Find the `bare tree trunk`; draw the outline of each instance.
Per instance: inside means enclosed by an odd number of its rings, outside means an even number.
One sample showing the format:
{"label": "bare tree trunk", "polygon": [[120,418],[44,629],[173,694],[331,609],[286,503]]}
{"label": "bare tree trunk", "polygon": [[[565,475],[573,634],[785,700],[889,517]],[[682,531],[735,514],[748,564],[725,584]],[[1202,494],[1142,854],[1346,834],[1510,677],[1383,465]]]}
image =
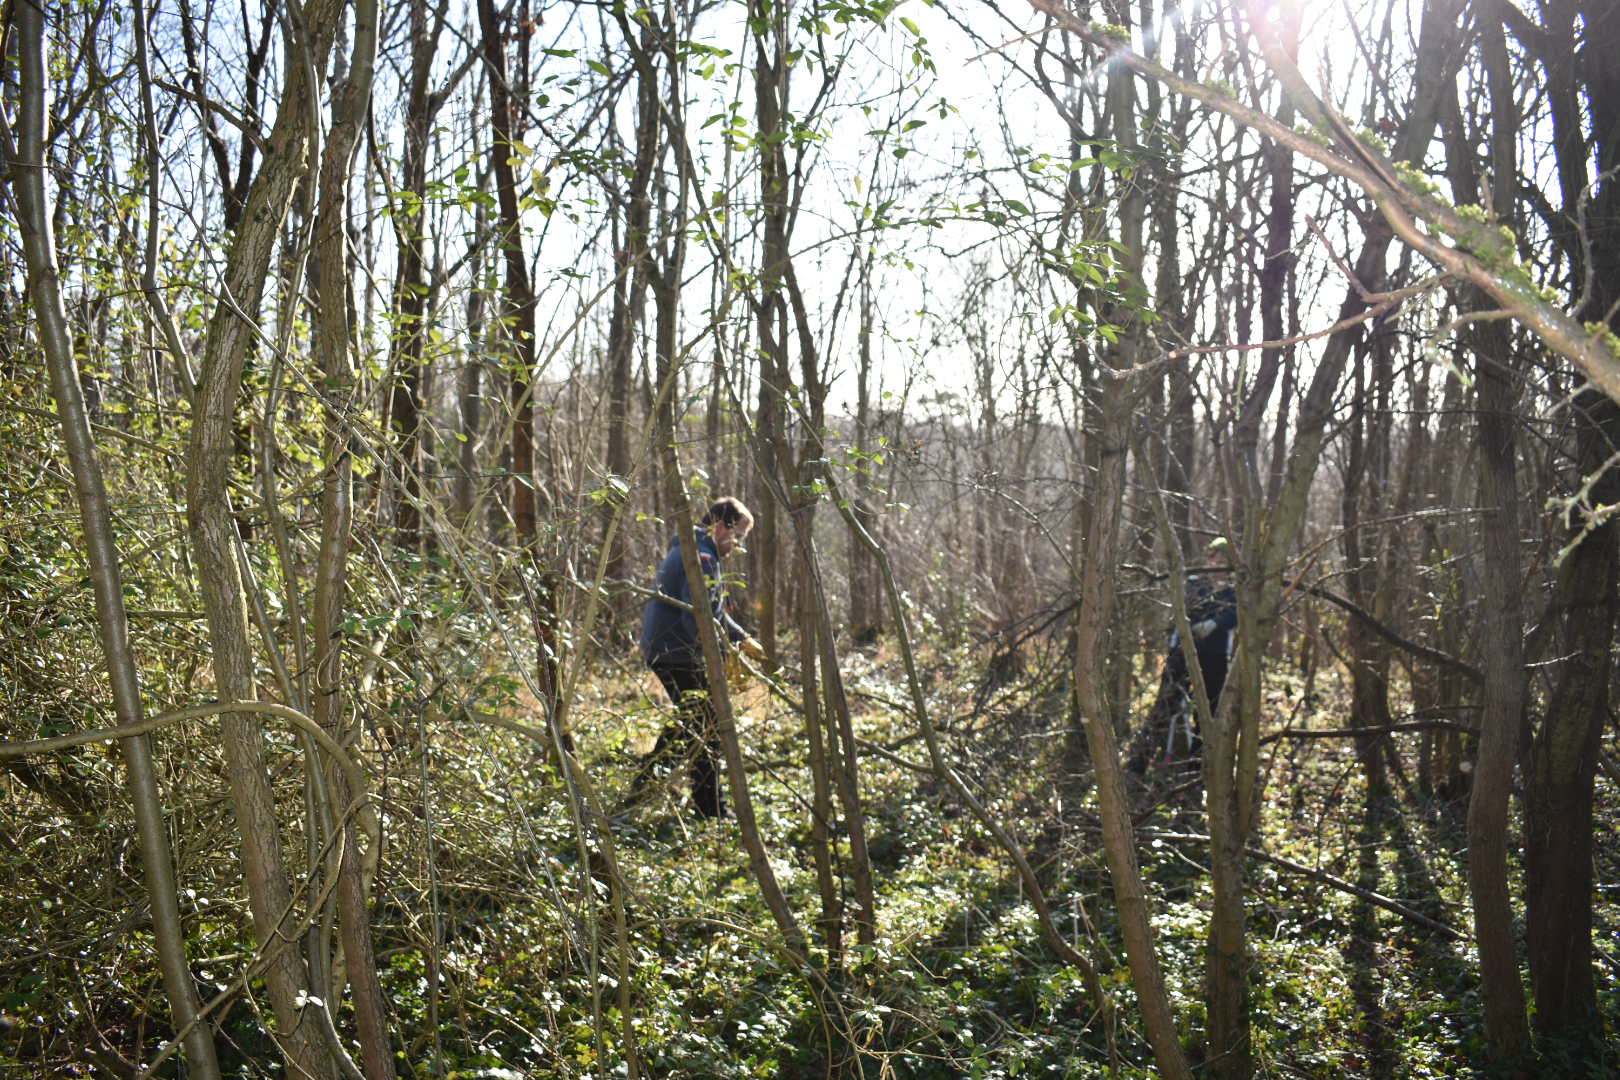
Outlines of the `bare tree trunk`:
{"label": "bare tree trunk", "polygon": [[[1351,601],[1383,618],[1387,613],[1379,611],[1375,594],[1381,590],[1380,561],[1367,548],[1376,546],[1377,528],[1362,521],[1363,498],[1367,488],[1382,495],[1388,489],[1376,474],[1378,453],[1370,419],[1365,364],[1358,364],[1355,375],[1355,401],[1348,431],[1349,443],[1341,501],[1342,534],[1341,543],[1345,558],[1347,590]],[[1352,687],[1350,727],[1381,730],[1393,722],[1389,707],[1387,681],[1389,646],[1359,620],[1352,620],[1346,628],[1345,646]],[[1380,802],[1388,796],[1388,776],[1384,767],[1383,748],[1387,735],[1364,734],[1356,736],[1355,745],[1367,782],[1369,802]],[[1387,341],[1373,343],[1373,349],[1387,349]]]}
{"label": "bare tree trunk", "polygon": [[[305,8],[302,25],[312,36],[293,29],[286,44],[285,92],[265,149],[264,162],[247,195],[243,219],[230,247],[221,290],[228,300],[219,304],[210,322],[195,403],[188,456],[187,504],[190,539],[211,640],[217,693],[224,703],[255,699],[254,650],[249,639],[247,599],[237,560],[238,533],[230,509],[228,483],[235,438],[235,415],[252,328],[248,320],[259,311],[271,253],[297,181],[308,172],[317,149],[309,122],[316,109],[311,76],[324,68],[337,13],[331,0],[317,0]],[[222,740],[241,842],[241,857],[257,940],[265,955],[265,974],[280,1040],[290,1070],[321,1080],[332,1076],[336,1068],[322,1036],[322,1020],[312,1015],[309,997],[313,991],[303,959],[285,943],[293,903],[258,722],[249,715],[230,713],[221,718]]]}
{"label": "bare tree trunk", "polygon": [[[1620,587],[1620,545],[1612,519],[1587,533],[1565,558],[1549,616],[1557,622],[1559,667],[1542,722],[1530,746],[1525,768],[1525,882],[1526,924],[1537,1033],[1556,1044],[1548,1047],[1550,1063],[1590,1060],[1602,1042],[1603,1026],[1597,1003],[1593,967],[1593,789],[1601,736],[1610,708],[1611,653]],[[1590,495],[1595,506],[1620,502],[1620,471],[1606,464],[1620,442],[1620,407],[1588,386],[1574,402],[1581,475],[1602,474]]]}
{"label": "bare tree trunk", "polygon": [[[608,342],[608,395],[607,470],[612,476],[627,477],[630,471],[631,379],[636,337],[643,319],[648,278],[648,261],[651,238],[651,187],[662,125],[655,58],[658,54],[654,20],[646,19],[636,31],[622,12],[615,12],[619,26],[634,59],[637,75],[636,142],[632,175],[616,209],[622,213],[624,233],[619,250],[614,253],[616,266]],[[607,576],[610,580],[622,579],[625,554],[622,543],[609,553]],[[604,505],[604,529],[612,511],[611,505]]]}
{"label": "bare tree trunk", "polygon": [[[866,837],[865,813],[861,800],[858,773],[858,753],[847,697],[836,655],[830,605],[808,514],[803,508],[791,517],[798,541],[805,592],[801,605],[814,616],[807,620],[801,614],[801,625],[813,631],[802,639],[801,666],[809,669],[819,661],[826,700],[825,723],[828,771],[843,811],[844,830],[849,842],[849,873],[853,885],[857,941],[865,947],[876,943],[877,917],[874,884]],[[800,466],[800,483],[807,481],[819,453]]]}
{"label": "bare tree trunk", "polygon": [[[1530,1051],[1528,1019],[1518,960],[1508,876],[1509,801],[1525,704],[1523,629],[1515,427],[1520,368],[1509,332],[1500,322],[1474,323],[1469,336],[1476,362],[1478,408],[1476,426],[1481,511],[1478,522],[1483,561],[1482,667],[1485,673],[1479,721],[1480,737],[1468,810],[1469,880],[1479,956],[1486,1031],[1496,1063],[1512,1068]],[[1509,166],[1493,185],[1503,210],[1511,213],[1514,197],[1512,92],[1501,20],[1485,18],[1483,45],[1494,106],[1509,108],[1509,114],[1494,117],[1493,164]],[[1480,310],[1490,306],[1480,294],[1472,302]]]}
{"label": "bare tree trunk", "polygon": [[[459,528],[470,529],[474,526],[475,486],[474,477],[478,467],[481,438],[481,387],[488,332],[485,320],[486,293],[480,286],[469,290],[466,302],[467,337],[462,366],[458,374],[456,398],[459,427],[458,471],[454,486],[455,519]],[[482,281],[482,252],[474,254],[474,264],[478,269],[475,280]],[[483,215],[481,207],[475,219],[481,227]]]}
{"label": "bare tree trunk", "polygon": [[388,459],[394,490],[394,521],[397,545],[406,550],[418,550],[421,540],[420,491],[422,410],[426,360],[424,349],[429,288],[425,273],[425,235],[427,153],[431,127],[439,102],[429,87],[443,13],[442,6],[430,28],[428,0],[408,0],[408,17],[411,61],[405,92],[404,148],[400,186],[405,199],[393,217],[399,259],[393,299],[390,370],[393,377],[387,415],[395,446]]}
{"label": "bare tree trunk", "polygon": [[[1564,657],[1525,762],[1526,921],[1536,1026],[1549,1068],[1614,1067],[1612,1040],[1603,1061],[1603,1024],[1597,1003],[1593,967],[1593,787],[1601,734],[1612,708],[1610,680],[1619,581],[1620,539],[1615,521],[1587,522],[1584,507],[1575,521],[1592,530],[1565,556],[1548,621],[1557,624],[1557,655]],[[1605,321],[1612,332],[1620,323],[1620,241],[1614,234],[1620,215],[1620,71],[1613,62],[1579,64],[1574,50],[1576,17],[1583,19],[1583,55],[1610,57],[1620,48],[1620,29],[1608,5],[1566,0],[1549,8],[1550,37],[1549,80],[1557,79],[1555,134],[1566,223],[1577,223],[1560,237],[1571,256],[1584,246],[1585,308],[1577,313],[1591,324]],[[1620,447],[1620,408],[1589,385],[1576,394],[1570,411],[1575,421],[1576,471],[1582,482],[1595,477],[1588,498],[1591,508],[1620,503],[1620,472],[1610,458]],[[1584,75],[1586,107],[1597,146],[1595,185],[1586,187],[1592,146],[1582,139],[1570,79]]]}
{"label": "bare tree trunk", "polygon": [[[350,351],[355,350],[348,254],[349,185],[352,161],[370,109],[378,30],[376,0],[356,0],[353,56],[347,78],[333,89],[332,125],[324,149],[318,191],[313,254],[324,301],[318,308],[315,343],[329,415],[326,423],[321,546],[316,570],[314,718],[340,746],[352,741],[353,731],[346,730],[341,626],[345,603],[347,554],[352,542],[353,435],[348,425],[356,391]],[[357,834],[347,808],[354,795],[341,769],[329,762],[324,786],[331,793],[329,826],[339,836],[335,855],[340,932],[367,1080],[392,1080],[395,1074],[386,1011],[372,948],[365,881],[357,851]],[[410,536],[414,543],[415,517],[411,517]]]}
{"label": "bare tree trunk", "polygon": [[[872,395],[873,361],[871,345],[875,307],[872,289],[872,274],[876,247],[873,241],[860,267],[860,325],[858,343],[856,411],[854,447],[859,457],[854,481],[855,511],[863,527],[870,532],[876,529],[877,516],[873,509],[874,487],[871,476],[877,462],[870,458],[872,438]],[[858,645],[874,644],[883,632],[882,607],[878,601],[879,589],[871,553],[852,535],[850,539],[849,576],[849,620],[851,639]]]}
{"label": "bare tree trunk", "polygon": [[[1136,853],[1134,833],[1106,678],[1115,612],[1115,588],[1135,391],[1130,374],[1145,358],[1145,333],[1140,314],[1147,304],[1140,257],[1147,211],[1142,179],[1127,178],[1118,216],[1125,301],[1104,312],[1106,321],[1120,327],[1119,342],[1096,379],[1100,396],[1095,408],[1094,432],[1087,437],[1086,462],[1095,469],[1089,527],[1077,559],[1082,564],[1073,675],[1076,699],[1094,771],[1105,852],[1128,961],[1146,1035],[1161,1076],[1181,1080],[1192,1076],[1178,1033],[1154,943],[1149,906]],[[1109,101],[1118,142],[1129,151],[1137,148],[1133,74],[1119,69],[1110,76]]]}
{"label": "bare tree trunk", "polygon": [[1517,390],[1510,343],[1505,333],[1494,335],[1489,349],[1483,334],[1476,334],[1478,408],[1476,426],[1480,471],[1479,536],[1484,558],[1481,634],[1485,677],[1479,723],[1481,732],[1468,814],[1469,878],[1480,961],[1486,1025],[1494,1056],[1506,1064],[1518,1060],[1529,1049],[1528,1028],[1515,944],[1507,871],[1508,804],[1523,712],[1525,685],[1520,597],[1519,533],[1516,510],[1519,505],[1513,429]]}
{"label": "bare tree trunk", "polygon": [[835,874],[832,834],[833,813],[829,758],[830,740],[824,729],[815,655],[810,645],[817,637],[815,605],[805,604],[800,609],[799,630],[804,649],[801,658],[800,687],[812,782],[811,843],[821,910],[819,924],[829,970],[842,968],[843,902]]}
{"label": "bare tree trunk", "polygon": [[517,544],[537,572],[533,600],[537,643],[537,687],[548,716],[555,715],[558,688],[557,595],[555,570],[546,565],[548,554],[537,550],[539,534],[537,492],[543,487],[535,469],[533,377],[536,369],[536,302],[525,255],[515,167],[517,117],[522,111],[509,80],[506,52],[505,21],[492,0],[477,0],[483,50],[490,83],[492,142],[491,159],[497,195],[500,245],[505,265],[505,306],[509,331],[505,346],[512,356],[510,390],[513,418],[510,470],[513,476],[511,511]]}
{"label": "bare tree trunk", "polygon": [[1075,692],[1096,779],[1098,808],[1103,824],[1103,842],[1127,956],[1145,1030],[1161,1076],[1186,1079],[1192,1075],[1179,1039],[1154,942],[1150,910],[1137,857],[1129,804],[1106,687],[1105,665],[1114,605],[1114,576],[1118,562],[1119,512],[1124,496],[1132,394],[1125,373],[1132,365],[1123,355],[1117,368],[1101,375],[1103,400],[1097,406],[1098,430],[1090,441],[1094,451],[1087,456],[1097,468],[1091,532],[1085,539],[1074,669]]}
{"label": "bare tree trunk", "polygon": [[[786,433],[787,416],[784,403],[788,390],[786,277],[788,273],[789,179],[782,126],[787,105],[790,68],[786,59],[787,5],[750,0],[749,17],[754,54],[754,88],[759,150],[763,240],[759,295],[755,302],[760,362],[759,412],[758,423],[765,445],[760,467],[770,477],[784,477],[793,460]],[[776,500],[766,497],[761,504],[756,562],[759,580],[754,590],[759,616],[759,638],[771,663],[776,661],[783,595],[778,555],[783,532]]]}
{"label": "bare tree trunk", "polygon": [[[46,88],[48,69],[42,9],[25,3],[13,11],[20,84],[16,132],[4,131],[4,157],[18,211],[16,223],[23,241],[28,287],[74,481],[95,600],[100,641],[107,666],[118,726],[141,722],[143,713],[136,660],[129,637],[120,566],[105,483],[90,426],[60,285],[51,209],[46,191]],[[178,907],[178,889],[149,735],[137,735],[120,741],[136,823],[158,958],[175,1028],[181,1034],[189,1073],[206,1080],[219,1080],[212,1025],[203,1021],[185,950],[185,933]],[[150,114],[150,82],[145,73],[145,23],[137,0],[136,39],[142,54],[142,93]],[[147,163],[155,171],[160,165],[154,153]]]}

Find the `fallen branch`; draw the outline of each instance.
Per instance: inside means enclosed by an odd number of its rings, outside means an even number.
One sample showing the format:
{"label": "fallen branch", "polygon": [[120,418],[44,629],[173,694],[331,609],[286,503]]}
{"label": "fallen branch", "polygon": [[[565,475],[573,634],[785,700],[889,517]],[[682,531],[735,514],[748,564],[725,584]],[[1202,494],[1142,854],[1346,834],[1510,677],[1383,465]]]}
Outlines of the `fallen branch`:
{"label": "fallen branch", "polygon": [[[1251,846],[1245,850],[1252,857],[1301,875],[1356,897],[1453,940],[1461,940],[1463,935],[1457,930],[1402,903],[1337,876]],[[1197,834],[1145,831],[1141,834],[1147,838],[1210,844],[1209,837]]]}
{"label": "fallen branch", "polygon": [[1423,720],[1357,728],[1321,729],[1290,729],[1276,732],[1264,737],[1261,743],[1270,743],[1282,738],[1307,739],[1350,737],[1428,730],[1449,730],[1469,734],[1478,734],[1477,728],[1452,721],[1438,720]]}

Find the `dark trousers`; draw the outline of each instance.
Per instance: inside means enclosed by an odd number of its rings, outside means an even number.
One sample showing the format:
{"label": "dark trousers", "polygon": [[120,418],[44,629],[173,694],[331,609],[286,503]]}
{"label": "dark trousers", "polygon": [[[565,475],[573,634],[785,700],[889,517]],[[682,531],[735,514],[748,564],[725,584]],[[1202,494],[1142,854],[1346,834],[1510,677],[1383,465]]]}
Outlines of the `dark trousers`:
{"label": "dark trousers", "polygon": [[671,758],[691,754],[690,778],[694,808],[701,817],[724,817],[725,809],[717,766],[720,750],[706,674],[702,667],[653,665],[652,669],[677,707],[677,720],[664,728],[650,754],[644,759],[632,786],[633,791],[643,787],[654,771]]}
{"label": "dark trousers", "polygon": [[[1217,708],[1229,670],[1230,631],[1217,631],[1196,643],[1195,650],[1209,700],[1211,709]],[[1192,682],[1178,640],[1173,636],[1167,651],[1166,666],[1167,677],[1185,696],[1189,703],[1193,697]],[[1194,710],[1194,730],[1197,726],[1197,718]]]}

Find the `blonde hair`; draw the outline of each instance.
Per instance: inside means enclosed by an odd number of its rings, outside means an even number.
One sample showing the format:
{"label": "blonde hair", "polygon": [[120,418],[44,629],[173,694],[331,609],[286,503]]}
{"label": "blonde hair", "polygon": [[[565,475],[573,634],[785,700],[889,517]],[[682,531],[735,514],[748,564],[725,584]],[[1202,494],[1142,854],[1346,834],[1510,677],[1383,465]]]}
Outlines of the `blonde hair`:
{"label": "blonde hair", "polygon": [[700,523],[705,526],[721,523],[733,527],[740,522],[745,522],[751,527],[754,520],[752,513],[740,500],[732,496],[726,496],[718,499],[711,504]]}

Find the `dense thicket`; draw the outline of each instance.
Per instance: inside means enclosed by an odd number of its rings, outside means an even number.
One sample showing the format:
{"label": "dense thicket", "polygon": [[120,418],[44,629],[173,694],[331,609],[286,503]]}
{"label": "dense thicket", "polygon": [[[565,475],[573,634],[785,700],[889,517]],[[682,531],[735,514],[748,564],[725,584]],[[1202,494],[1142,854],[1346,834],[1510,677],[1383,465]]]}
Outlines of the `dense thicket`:
{"label": "dense thicket", "polygon": [[[349,0],[18,4],[5,20],[0,352],[0,858],[14,886],[0,902],[0,1074],[342,1076],[1610,1075],[1619,998],[1614,704],[1620,522],[1620,14],[1606,0],[1412,0],[1391,5],[867,4],[826,0],[620,5]],[[730,601],[769,659],[729,686],[713,640],[707,664],[734,820],[691,820],[678,782],[630,797],[666,707],[633,646],[655,563],[717,494],[745,498],[758,525],[726,569]],[[1239,620],[1225,688],[1163,677],[1173,647],[1195,673],[1208,587],[1231,585]]]}

